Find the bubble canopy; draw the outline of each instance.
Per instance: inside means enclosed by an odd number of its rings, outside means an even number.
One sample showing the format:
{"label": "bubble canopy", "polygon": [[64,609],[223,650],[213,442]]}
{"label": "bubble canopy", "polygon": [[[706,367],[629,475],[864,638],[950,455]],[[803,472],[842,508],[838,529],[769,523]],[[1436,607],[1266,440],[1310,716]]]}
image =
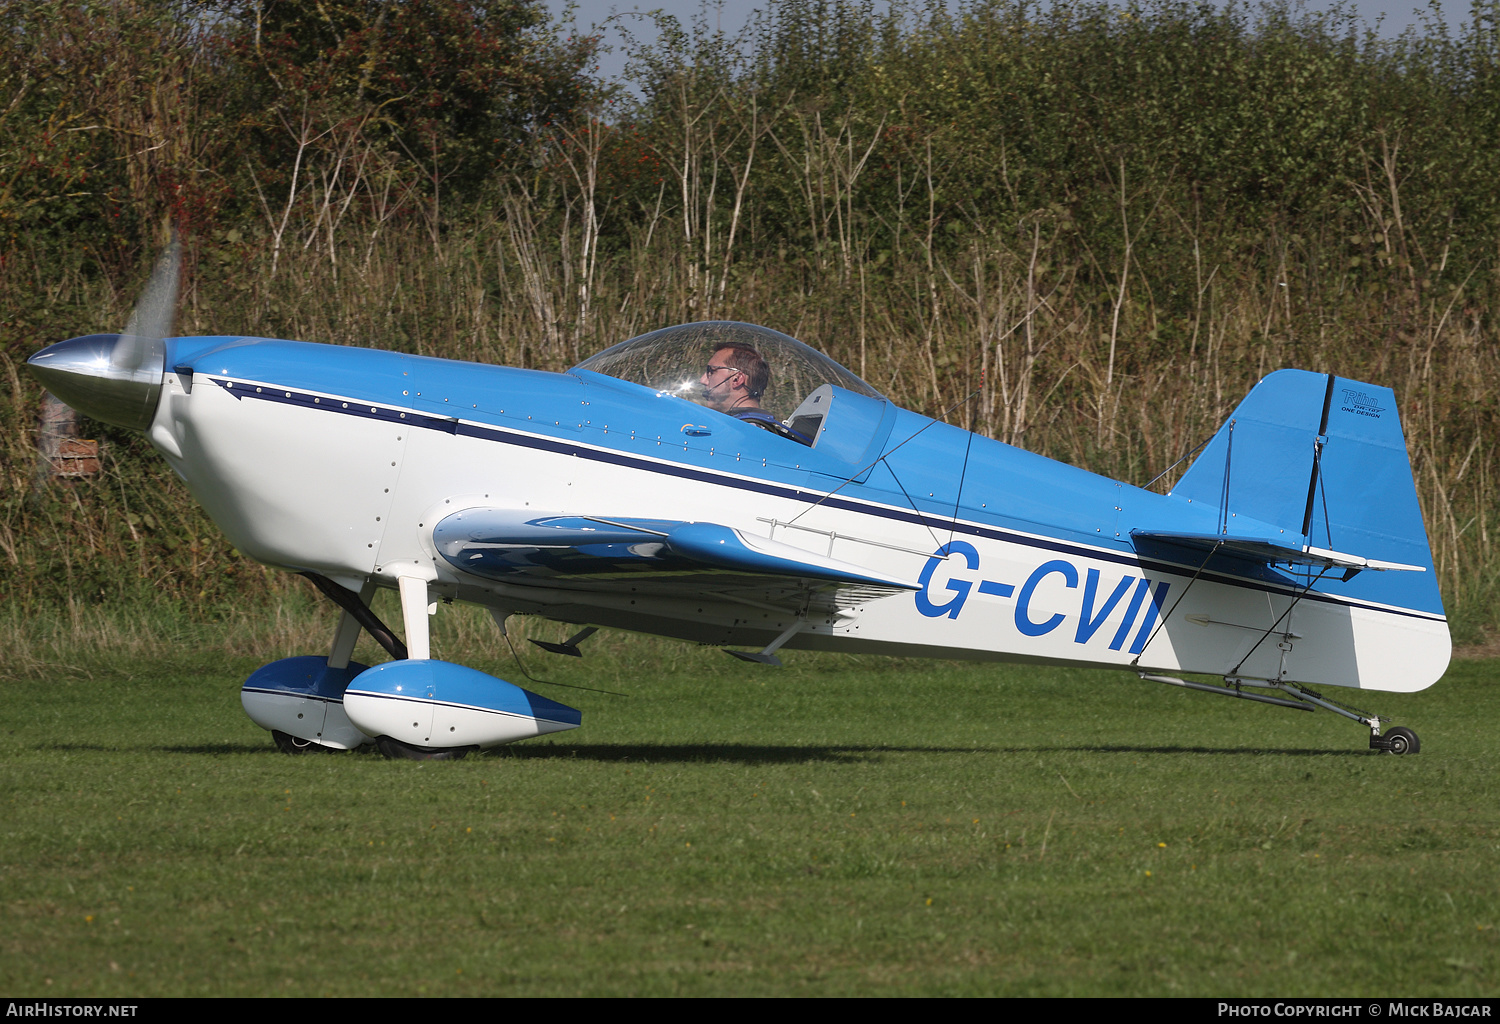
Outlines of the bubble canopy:
{"label": "bubble canopy", "polygon": [[786,420],[806,396],[825,383],[880,400],[884,396],[837,362],[796,339],[766,327],[731,321],[710,321],[668,327],[631,338],[602,351],[574,367],[622,379],[699,402],[704,391],[700,381],[713,353],[728,345],[748,345],[761,354],[771,374],[760,401],[762,407],[778,419]]}

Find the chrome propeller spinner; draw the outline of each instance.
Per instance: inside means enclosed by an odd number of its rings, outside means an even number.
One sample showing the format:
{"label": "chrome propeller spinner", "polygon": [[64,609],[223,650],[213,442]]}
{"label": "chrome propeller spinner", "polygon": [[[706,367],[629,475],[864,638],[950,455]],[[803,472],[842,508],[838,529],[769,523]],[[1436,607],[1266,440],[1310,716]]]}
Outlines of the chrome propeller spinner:
{"label": "chrome propeller spinner", "polygon": [[50,346],[34,354],[26,364],[36,378],[58,399],[93,419],[134,430],[146,430],[154,419],[165,373],[166,346],[164,339],[172,334],[181,263],[180,242],[174,237],[160,258],[123,334],[82,335]]}

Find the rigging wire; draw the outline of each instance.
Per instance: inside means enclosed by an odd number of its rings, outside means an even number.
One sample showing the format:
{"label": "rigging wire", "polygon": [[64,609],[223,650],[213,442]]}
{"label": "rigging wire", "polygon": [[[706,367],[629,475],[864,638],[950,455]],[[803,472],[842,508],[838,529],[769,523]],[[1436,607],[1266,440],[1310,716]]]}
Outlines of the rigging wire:
{"label": "rigging wire", "polygon": [[1172,464],[1144,485],[1142,489],[1149,489],[1157,482],[1167,475],[1180,464],[1194,455],[1208,444],[1216,435],[1211,434],[1179,458]]}

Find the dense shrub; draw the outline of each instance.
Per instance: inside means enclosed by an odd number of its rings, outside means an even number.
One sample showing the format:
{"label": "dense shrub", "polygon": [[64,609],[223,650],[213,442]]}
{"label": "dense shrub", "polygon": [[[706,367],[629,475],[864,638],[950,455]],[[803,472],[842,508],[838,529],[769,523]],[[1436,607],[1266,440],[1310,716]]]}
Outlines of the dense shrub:
{"label": "dense shrub", "polygon": [[37,485],[29,431],[39,393],[14,366],[30,351],[62,336],[120,325],[169,223],[189,241],[181,330],[290,336],[559,369],[609,342],[672,322],[718,317],[763,321],[818,345],[903,403],[1091,468],[1145,483],[1202,440],[1260,374],[1291,364],[1395,385],[1449,604],[1465,637],[1494,619],[1489,513],[1496,499],[1496,300],[1500,285],[1500,44],[1491,0],[1456,34],[1437,22],[1392,40],[1345,16],[1271,5],[974,2],[923,6],[781,1],[734,40],[698,21],[632,49],[633,92],[614,91],[585,75],[594,39],[560,36],[530,0],[234,0],[210,9],[155,0],[0,5],[0,342],[6,437],[0,587],[13,602],[105,601],[142,593],[210,611],[229,594],[277,587],[271,576],[239,562],[140,439],[105,433],[107,482]]}

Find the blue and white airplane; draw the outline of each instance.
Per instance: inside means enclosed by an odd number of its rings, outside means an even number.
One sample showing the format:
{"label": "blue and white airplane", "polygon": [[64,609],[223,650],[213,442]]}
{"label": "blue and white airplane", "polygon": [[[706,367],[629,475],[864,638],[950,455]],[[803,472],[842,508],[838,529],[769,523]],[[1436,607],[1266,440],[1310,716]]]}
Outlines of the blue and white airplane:
{"label": "blue and white airplane", "polygon": [[[1371,749],[1416,753],[1417,735],[1317,692],[1323,686],[1410,692],[1432,685],[1451,658],[1449,633],[1392,391],[1329,374],[1282,369],[1259,382],[1166,496],[1093,474],[901,409],[833,360],[776,330],[725,321],[669,327],[619,343],[562,374],[250,336],[170,337],[176,268],[167,258],[126,332],[71,338],[33,355],[29,367],[56,396],[89,417],[145,433],[241,553],[309,578],[344,610],[327,656],[290,658],[263,666],[243,685],[243,707],[287,752],[377,744],[386,755],[436,759],[580,725],[580,712],[481,672],[432,658],[429,619],[441,601],[469,601],[489,609],[500,629],[517,613],[588,627],[552,650],[569,655],[599,625],[725,646],[745,660],[776,664],[781,647],[910,656],[1073,664],[1133,671],[1145,679],[1307,710],[1325,708],[1368,726]],[[399,591],[404,643],[368,609],[379,587]],[[369,631],[394,660],[369,668],[349,660],[361,628]],[[1181,672],[1222,678],[1222,684],[1181,680]]]}

